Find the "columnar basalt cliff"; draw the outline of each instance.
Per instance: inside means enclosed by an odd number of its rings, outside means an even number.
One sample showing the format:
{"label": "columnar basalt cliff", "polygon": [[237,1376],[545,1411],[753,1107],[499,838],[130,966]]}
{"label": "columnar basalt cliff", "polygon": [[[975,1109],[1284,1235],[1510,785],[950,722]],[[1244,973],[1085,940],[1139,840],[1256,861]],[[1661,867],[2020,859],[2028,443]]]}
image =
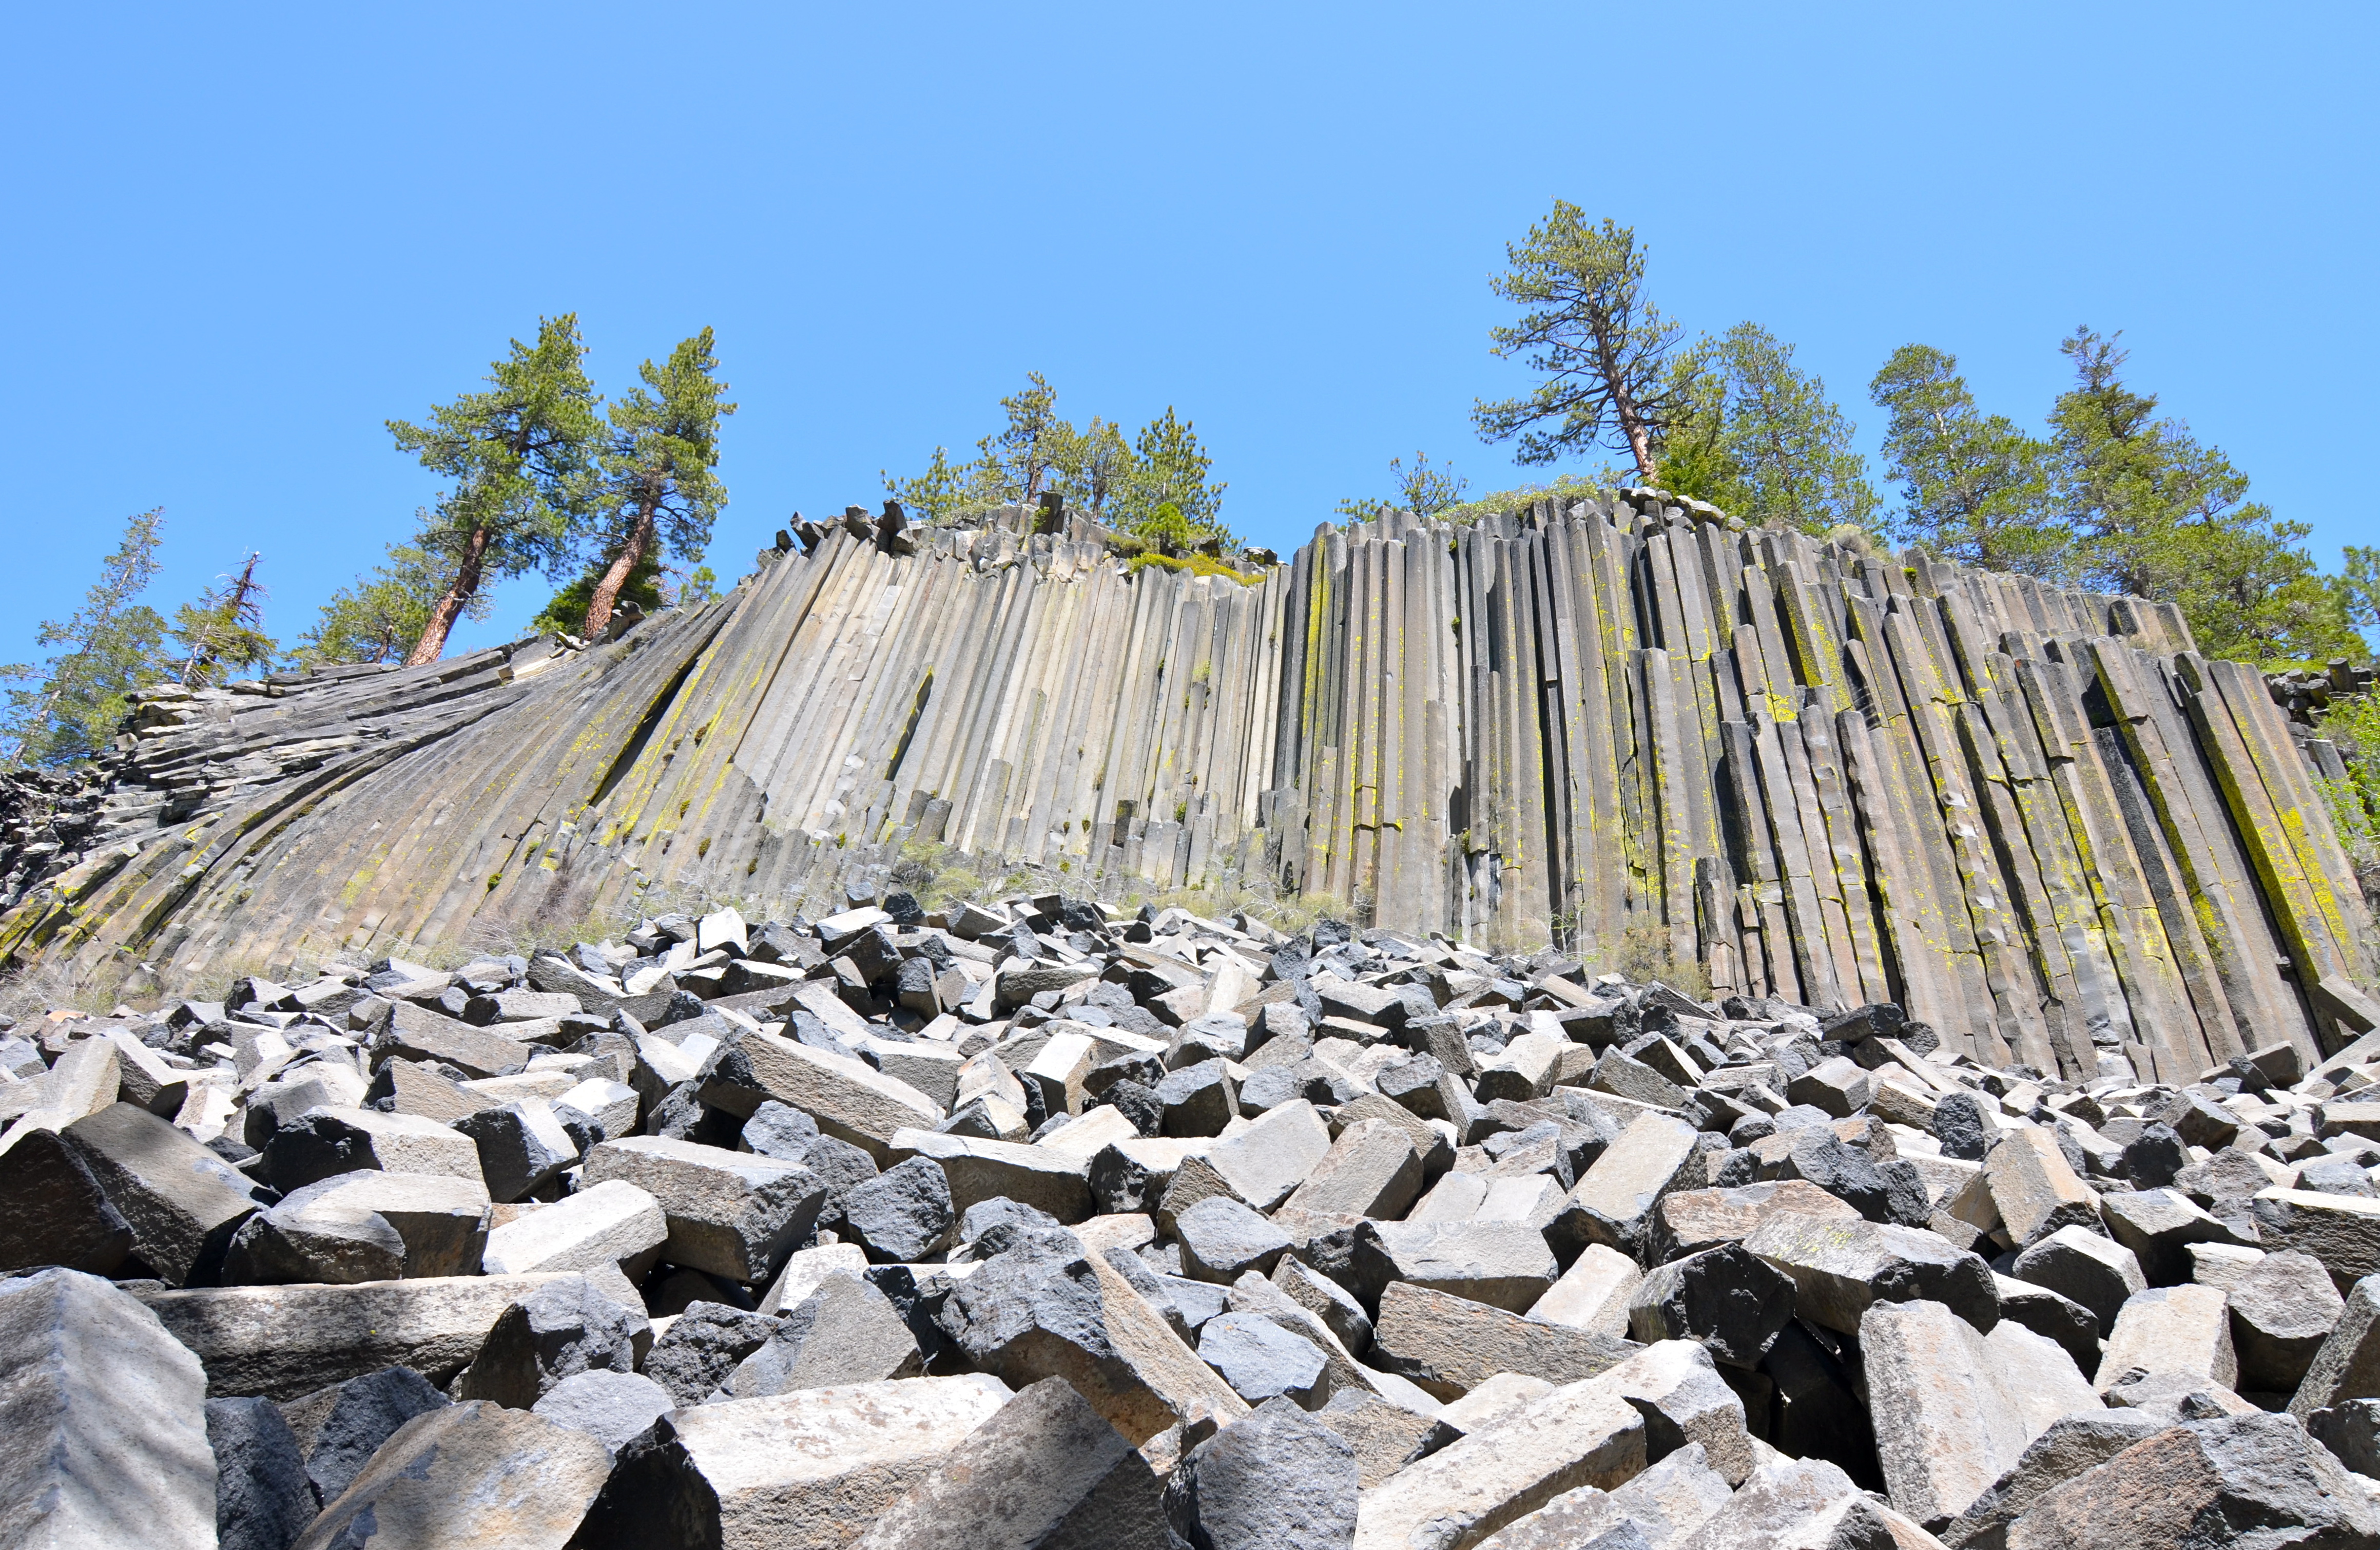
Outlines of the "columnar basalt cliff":
{"label": "columnar basalt cliff", "polygon": [[1715,990],[1835,1008],[1891,1000],[1978,1058],[2087,1078],[2119,1055],[2145,1080],[2178,1081],[2279,1040],[2319,1056],[2365,1022],[2372,921],[2287,718],[2252,668],[2201,657],[2172,610],[1907,555],[1879,558],[1638,491],[1451,528],[1401,516],[1326,531],[1254,583],[1121,563],[1090,523],[1015,510],[965,531],[854,518],[804,533],[726,598],[580,650],[544,641],[405,671],[355,670],[144,701],[101,795],[44,809],[20,790],[0,952],[96,979],[144,962],[169,985],[233,968],[273,970],[338,949],[372,954],[635,906],[658,887],[840,907],[843,882],[918,841],[1068,872],[1087,892],[1237,883],[1330,897],[1363,923],[1514,944],[1554,938],[1587,955],[1624,939],[1702,967]]}

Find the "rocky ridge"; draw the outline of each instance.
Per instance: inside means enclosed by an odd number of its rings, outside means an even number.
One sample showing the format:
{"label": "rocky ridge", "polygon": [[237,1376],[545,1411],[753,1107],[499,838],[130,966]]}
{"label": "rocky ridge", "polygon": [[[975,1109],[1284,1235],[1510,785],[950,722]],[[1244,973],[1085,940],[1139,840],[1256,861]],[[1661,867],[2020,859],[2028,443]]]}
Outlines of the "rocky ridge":
{"label": "rocky ridge", "polygon": [[0,1543],[69,1546],[640,1546],[1527,1547],[2372,1545],[2380,1533],[2380,1031],[2315,1063],[2278,1040],[2177,1083],[1985,1064],[1888,1002],[1830,1011],[1600,976],[1556,950],[1500,956],[1445,935],[1108,910],[1059,894],[925,910],[895,893],[815,921],[662,917],[567,953],[485,958],[444,972],[394,958],[237,984],[224,1003],[29,1019],[0,1035]]}

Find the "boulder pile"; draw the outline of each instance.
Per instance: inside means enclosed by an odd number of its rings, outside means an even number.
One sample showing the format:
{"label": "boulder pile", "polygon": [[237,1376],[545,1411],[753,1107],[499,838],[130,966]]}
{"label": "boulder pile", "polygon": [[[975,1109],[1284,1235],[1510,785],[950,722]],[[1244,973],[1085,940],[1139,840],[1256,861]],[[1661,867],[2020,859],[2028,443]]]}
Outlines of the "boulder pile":
{"label": "boulder pile", "polygon": [[1322,921],[1303,933],[1046,895],[928,911],[898,893],[815,922],[665,915],[613,942],[431,967],[330,962],[307,984],[240,980],[222,1002],[25,1017],[0,1045],[0,1545],[330,1550],[911,1546],[1370,1550],[2380,1545],[2380,1032],[2313,1066],[2279,1042],[2176,1088],[2115,1074],[2080,1084],[1953,1054],[1890,1003],[1834,1012],[1627,982],[1550,948],[1525,957]]}

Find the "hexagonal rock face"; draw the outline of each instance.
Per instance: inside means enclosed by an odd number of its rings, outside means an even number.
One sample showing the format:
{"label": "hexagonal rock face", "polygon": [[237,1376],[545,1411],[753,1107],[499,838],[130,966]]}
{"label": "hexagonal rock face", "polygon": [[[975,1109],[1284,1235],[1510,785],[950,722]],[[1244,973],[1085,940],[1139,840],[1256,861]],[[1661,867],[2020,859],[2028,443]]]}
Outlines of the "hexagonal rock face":
{"label": "hexagonal rock face", "polygon": [[1989,1266],[1976,1254],[1958,1250],[1939,1235],[1922,1229],[1787,1214],[1768,1218],[1744,1239],[1742,1247],[1783,1271],[1796,1285],[1796,1316],[1847,1334],[1856,1334],[1871,1304],[1925,1299],[1949,1306],[1978,1329],[1988,1330],[1998,1319],[1998,1300]]}
{"label": "hexagonal rock face", "polygon": [[2011,1323],[1999,1323],[1986,1335],[1938,1301],[1875,1302],[1858,1327],[1879,1458],[1893,1507],[1922,1522],[1937,1526],[1959,1515],[2019,1460],[2027,1446],[2062,1414],[2097,1407],[2097,1397],[2058,1345]]}

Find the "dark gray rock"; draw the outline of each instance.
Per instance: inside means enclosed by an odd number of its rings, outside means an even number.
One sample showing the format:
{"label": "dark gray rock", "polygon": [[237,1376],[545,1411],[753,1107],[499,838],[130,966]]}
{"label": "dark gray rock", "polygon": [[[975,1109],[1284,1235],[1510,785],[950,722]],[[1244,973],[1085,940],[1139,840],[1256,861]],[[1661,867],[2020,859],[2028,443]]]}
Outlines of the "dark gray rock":
{"label": "dark gray rock", "polygon": [[644,1373],[666,1389],[679,1406],[698,1405],[723,1384],[739,1364],[769,1340],[782,1325],[779,1317],[744,1311],[711,1300],[694,1301],[655,1342],[644,1364]]}
{"label": "dark gray rock", "polygon": [[807,1151],[821,1137],[816,1122],[808,1114],[774,1100],[763,1100],[745,1121],[740,1137],[744,1148],[757,1154],[795,1162],[805,1162]]}
{"label": "dark gray rock", "polygon": [[1946,1543],[1965,1550],[2005,1550],[2008,1526],[2050,1491],[2167,1428],[2165,1421],[2137,1410],[2112,1410],[2100,1413],[2079,1413],[2057,1420],[2024,1449],[2017,1462],[1943,1531]]}
{"label": "dark gray rock", "polygon": [[2017,1255],[2011,1274],[2016,1279],[2049,1289],[2092,1312],[2103,1333],[2112,1329],[2117,1313],[2131,1296],[2145,1288],[2147,1283],[2135,1256],[2122,1245],[2080,1226],[2063,1227]]}
{"label": "dark gray rock", "polygon": [[2170,1184],[2191,1159],[2181,1139],[2171,1127],[2161,1122],[2148,1125],[2122,1148],[2120,1167],[2123,1175],[2140,1189],[2160,1188]]}
{"label": "dark gray rock", "polygon": [[61,1134],[79,1153],[113,1207],[131,1227],[133,1250],[155,1275],[173,1286],[212,1285],[235,1233],[258,1208],[250,1181],[182,1130],[135,1105],[120,1102],[70,1123]]}
{"label": "dark gray rock", "polygon": [[1989,1140],[1997,1127],[1985,1116],[1981,1100],[1964,1092],[1947,1094],[1937,1100],[1931,1120],[1932,1132],[1941,1143],[1943,1155],[1961,1160],[1981,1161],[1988,1149]]}
{"label": "dark gray rock", "polygon": [[1155,1092],[1164,1112],[1162,1134],[1185,1138],[1218,1135],[1238,1112],[1236,1086],[1220,1059],[1213,1059],[1169,1072]]}
{"label": "dark gray rock", "polygon": [[1629,1306],[1631,1337],[1644,1343],[1677,1339],[1698,1341],[1720,1362],[1742,1369],[1754,1369],[1794,1312],[1795,1291],[1792,1278],[1738,1244],[1730,1244],[1676,1260],[1651,1272],[1632,1296]]}
{"label": "dark gray rock", "polygon": [[528,1410],[563,1379],[595,1367],[633,1373],[638,1338],[650,1336],[650,1323],[640,1311],[631,1311],[603,1295],[584,1276],[573,1275],[542,1285],[508,1307],[495,1323],[480,1350],[458,1380],[455,1397],[461,1400],[486,1399],[514,1410]]}
{"label": "dark gray rock", "polygon": [[2078,1370],[2087,1376],[2095,1372],[2100,1358],[2102,1332],[2101,1321],[2089,1309],[2044,1287],[2003,1277],[1998,1279],[1999,1316],[2058,1343],[2076,1363]]}
{"label": "dark gray rock", "polygon": [[2048,1492],[2020,1515],[2009,1528],[2009,1550],[2136,1550],[2146,1545],[2366,1545],[2380,1541],[2380,1512],[2356,1479],[2288,1415],[2257,1414],[2209,1420],[2160,1431]]}
{"label": "dark gray rock", "polygon": [[24,1133],[0,1159],[0,1275],[51,1265],[103,1276],[121,1269],[133,1246],[132,1227],[108,1201],[83,1155],[53,1130],[36,1129]]}
{"label": "dark gray rock", "polygon": [[2368,1166],[2357,1160],[2340,1156],[2315,1156],[2301,1164],[2297,1188],[2316,1192],[2346,1195],[2360,1198],[2380,1198],[2380,1189],[2373,1183]]}
{"label": "dark gray rock", "polygon": [[280,1407],[304,1456],[306,1471],[321,1502],[327,1504],[340,1495],[386,1439],[413,1416],[450,1404],[447,1397],[410,1367],[396,1366],[369,1373],[289,1401]]}
{"label": "dark gray rock", "polygon": [[946,1176],[939,1162],[916,1156],[854,1188],[843,1202],[844,1237],[859,1244],[875,1263],[916,1263],[940,1252],[947,1244],[956,1218]]}
{"label": "dark gray rock", "polygon": [[2317,1410],[2306,1419],[2308,1433],[2350,1469],[2371,1479],[2380,1480],[2380,1399],[2361,1398],[2344,1400],[2332,1407]]}
{"label": "dark gray rock", "polygon": [[1276,1397],[1186,1453],[1164,1493],[1166,1513],[1175,1533],[1194,1550],[1346,1550],[1354,1544],[1360,1476],[1354,1449],[1346,1439],[1287,1398]]}
{"label": "dark gray rock", "polygon": [[206,1430],[216,1462],[215,1511],[219,1550],[287,1550],[320,1508],[295,1436],[277,1406],[261,1397],[210,1399],[206,1406]]}

